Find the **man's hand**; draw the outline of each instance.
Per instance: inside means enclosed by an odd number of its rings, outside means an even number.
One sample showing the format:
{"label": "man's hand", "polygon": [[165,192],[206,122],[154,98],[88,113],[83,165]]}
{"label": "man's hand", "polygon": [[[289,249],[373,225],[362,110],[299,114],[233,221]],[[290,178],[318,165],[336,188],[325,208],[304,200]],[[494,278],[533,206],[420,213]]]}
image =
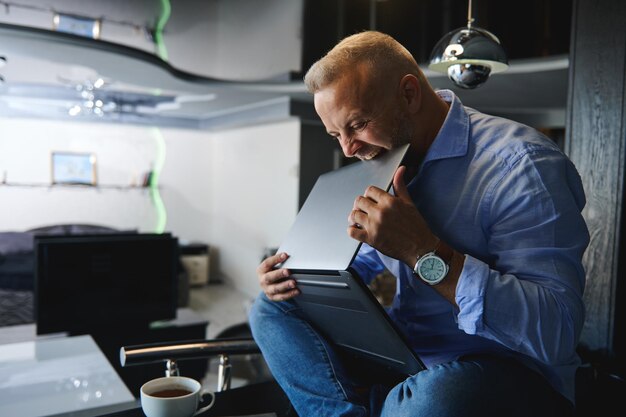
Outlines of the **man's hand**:
{"label": "man's hand", "polygon": [[348,218],[349,223],[348,232],[349,236],[357,240],[368,244],[386,255],[404,262],[411,267],[415,264],[417,256],[434,249],[437,241],[423,218],[413,203],[404,182],[403,177],[406,167],[402,166],[396,172],[393,180],[394,196],[377,187],[371,186],[366,189],[364,196],[357,197],[352,210]]}
{"label": "man's hand", "polygon": [[296,283],[294,279],[289,279],[290,274],[288,270],[284,268],[280,269],[274,269],[275,266],[283,262],[287,259],[288,255],[284,253],[280,253],[267,258],[257,267],[257,274],[262,290],[269,299],[273,301],[283,301],[292,298],[301,292],[296,287]]}

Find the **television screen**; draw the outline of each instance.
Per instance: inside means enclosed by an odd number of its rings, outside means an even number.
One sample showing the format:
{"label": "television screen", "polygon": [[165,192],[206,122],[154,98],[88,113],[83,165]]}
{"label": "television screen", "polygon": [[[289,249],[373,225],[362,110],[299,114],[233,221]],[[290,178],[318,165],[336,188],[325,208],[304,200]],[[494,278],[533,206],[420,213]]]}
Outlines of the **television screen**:
{"label": "television screen", "polygon": [[111,234],[60,236],[35,236],[35,314],[37,334],[64,332],[71,334],[119,332],[147,325],[154,321],[176,318],[177,297],[178,240],[169,234]]}

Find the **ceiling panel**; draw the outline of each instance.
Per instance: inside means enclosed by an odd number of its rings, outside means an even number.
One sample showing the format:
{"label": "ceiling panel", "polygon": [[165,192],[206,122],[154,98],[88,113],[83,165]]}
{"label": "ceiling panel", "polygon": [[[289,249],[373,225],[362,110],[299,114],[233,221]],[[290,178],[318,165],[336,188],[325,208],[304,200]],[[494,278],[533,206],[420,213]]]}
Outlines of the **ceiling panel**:
{"label": "ceiling panel", "polygon": [[[81,100],[76,90],[77,86],[102,78],[105,83],[100,92],[103,97],[129,103],[142,102],[132,110],[158,117],[193,119],[201,121],[286,96],[302,101],[312,101],[301,81],[260,80],[253,82],[231,82],[201,76],[178,70],[150,53],[116,44],[45,30],[0,24],[0,56],[5,56],[8,62],[0,71],[5,80],[0,90],[0,97],[5,103],[13,97],[25,101],[38,99],[59,100],[61,106],[67,106],[68,100]],[[552,126],[564,126],[568,79],[568,57],[563,55],[545,58],[511,61],[509,71],[493,75],[485,85],[473,90],[455,88],[445,75],[424,70],[434,88],[453,89],[465,104],[483,111],[507,116],[530,124]]]}

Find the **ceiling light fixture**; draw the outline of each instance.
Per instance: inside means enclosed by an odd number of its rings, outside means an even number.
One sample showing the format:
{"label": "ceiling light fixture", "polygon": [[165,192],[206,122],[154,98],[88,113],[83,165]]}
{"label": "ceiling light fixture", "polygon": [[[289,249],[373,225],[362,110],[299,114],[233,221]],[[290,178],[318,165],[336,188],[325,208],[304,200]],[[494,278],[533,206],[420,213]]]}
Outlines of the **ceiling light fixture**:
{"label": "ceiling light fixture", "polygon": [[108,113],[116,111],[118,106],[115,100],[108,99],[104,93],[101,93],[101,88],[105,86],[105,82],[101,77],[92,82],[87,80],[80,84],[75,85],[75,89],[81,96],[82,102],[72,105],[68,110],[69,116],[90,115],[101,117]]}
{"label": "ceiling light fixture", "polygon": [[485,83],[491,74],[505,71],[508,67],[508,60],[505,52],[498,38],[490,32],[484,29],[471,26],[474,20],[472,16],[472,0],[468,0],[468,18],[467,27],[463,27],[450,32],[443,37],[435,46],[430,57],[429,68],[434,71],[446,73],[456,86],[467,89],[473,89]]}

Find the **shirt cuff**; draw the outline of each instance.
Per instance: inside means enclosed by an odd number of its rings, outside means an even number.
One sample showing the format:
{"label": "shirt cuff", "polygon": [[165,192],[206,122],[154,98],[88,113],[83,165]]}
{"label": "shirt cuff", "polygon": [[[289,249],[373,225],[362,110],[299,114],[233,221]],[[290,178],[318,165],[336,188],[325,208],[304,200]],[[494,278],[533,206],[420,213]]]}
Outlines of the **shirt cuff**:
{"label": "shirt cuff", "polygon": [[465,255],[464,265],[460,276],[458,282],[455,295],[455,300],[459,308],[457,316],[458,328],[469,334],[477,334],[483,327],[484,295],[490,270],[487,264],[469,255]]}

